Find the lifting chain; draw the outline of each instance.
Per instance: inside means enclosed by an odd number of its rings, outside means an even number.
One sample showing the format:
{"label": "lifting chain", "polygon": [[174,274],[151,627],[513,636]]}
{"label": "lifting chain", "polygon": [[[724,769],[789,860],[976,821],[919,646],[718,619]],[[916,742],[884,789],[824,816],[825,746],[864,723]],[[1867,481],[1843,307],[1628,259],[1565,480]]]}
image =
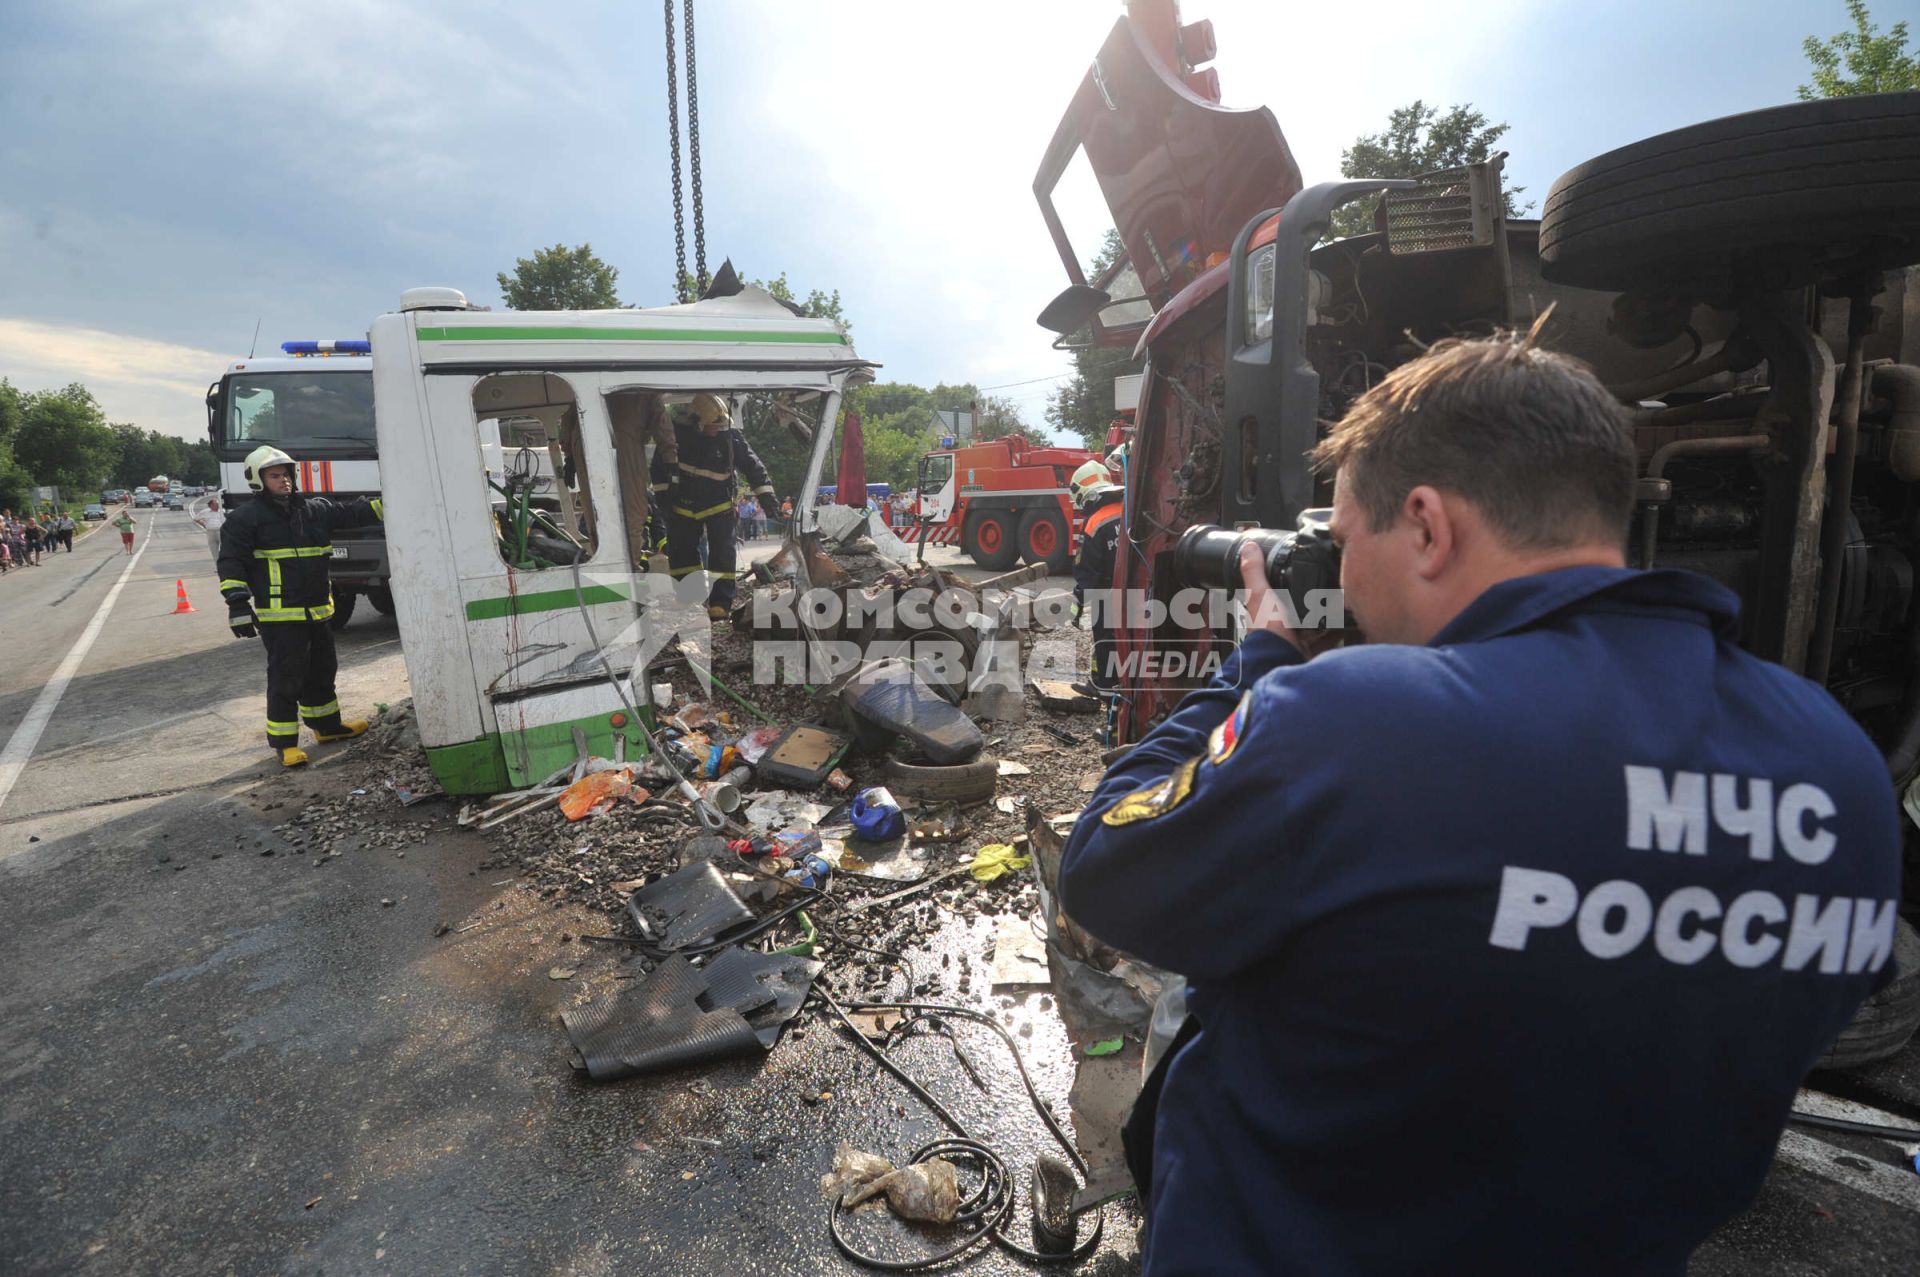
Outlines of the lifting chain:
{"label": "lifting chain", "polygon": [[[676,254],[675,297],[682,302],[694,300],[689,294],[686,264],[678,107],[677,61],[673,0],[663,0],[664,17],[672,198]],[[691,17],[691,0],[688,0],[688,12]]]}
{"label": "lifting chain", "polygon": [[684,17],[687,99],[689,169],[696,256],[696,296],[705,292],[709,282],[705,256],[704,231],[695,37],[694,0],[684,0]]}

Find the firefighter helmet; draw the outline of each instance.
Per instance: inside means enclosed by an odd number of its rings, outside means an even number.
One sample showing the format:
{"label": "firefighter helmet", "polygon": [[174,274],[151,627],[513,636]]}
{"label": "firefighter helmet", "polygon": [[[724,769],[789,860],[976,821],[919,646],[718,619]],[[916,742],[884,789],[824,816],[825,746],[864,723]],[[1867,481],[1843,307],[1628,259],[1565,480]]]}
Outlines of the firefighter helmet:
{"label": "firefighter helmet", "polygon": [[255,492],[264,492],[264,470],[283,465],[289,468],[289,475],[297,489],[297,472],[294,458],[272,445],[262,445],[248,454],[244,464],[244,474],[249,489]]}
{"label": "firefighter helmet", "polygon": [[690,407],[703,430],[711,430],[716,427],[723,429],[730,427],[732,423],[727,404],[720,396],[710,393],[695,395],[691,402]]}
{"label": "firefighter helmet", "polygon": [[1089,507],[1095,488],[1112,487],[1111,476],[1105,464],[1096,460],[1088,460],[1073,473],[1069,484],[1075,508],[1085,510]]}

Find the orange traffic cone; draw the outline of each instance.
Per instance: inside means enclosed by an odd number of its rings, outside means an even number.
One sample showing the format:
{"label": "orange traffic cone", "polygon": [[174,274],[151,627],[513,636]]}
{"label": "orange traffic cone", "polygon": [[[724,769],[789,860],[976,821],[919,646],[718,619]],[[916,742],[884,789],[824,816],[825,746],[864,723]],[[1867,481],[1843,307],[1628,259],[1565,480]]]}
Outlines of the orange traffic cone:
{"label": "orange traffic cone", "polygon": [[191,613],[197,611],[189,602],[183,579],[177,579],[176,584],[177,602],[173,614]]}

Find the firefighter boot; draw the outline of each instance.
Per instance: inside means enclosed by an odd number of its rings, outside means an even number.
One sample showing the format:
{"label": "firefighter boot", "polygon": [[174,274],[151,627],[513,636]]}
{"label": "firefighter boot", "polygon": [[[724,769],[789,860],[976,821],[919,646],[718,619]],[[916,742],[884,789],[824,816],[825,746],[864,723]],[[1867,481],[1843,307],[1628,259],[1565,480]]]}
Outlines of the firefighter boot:
{"label": "firefighter boot", "polygon": [[706,612],[709,619],[715,621],[727,621],[730,615],[728,608],[718,603],[708,605]]}
{"label": "firefighter boot", "polygon": [[306,764],[310,759],[304,750],[295,746],[282,748],[279,752],[282,765],[288,768]]}
{"label": "firefighter boot", "polygon": [[339,731],[326,733],[315,730],[316,739],[322,742],[330,742],[350,739],[359,736],[368,730],[369,724],[368,720],[341,720]]}

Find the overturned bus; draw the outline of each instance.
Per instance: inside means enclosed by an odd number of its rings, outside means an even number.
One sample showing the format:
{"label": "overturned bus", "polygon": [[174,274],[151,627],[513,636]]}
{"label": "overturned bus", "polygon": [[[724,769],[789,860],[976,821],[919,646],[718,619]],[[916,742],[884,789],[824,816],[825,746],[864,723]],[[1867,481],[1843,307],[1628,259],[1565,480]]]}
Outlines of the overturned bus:
{"label": "overturned bus", "polygon": [[733,294],[663,308],[580,312],[481,312],[452,289],[411,290],[401,311],[377,318],[370,332],[392,589],[423,745],[437,779],[449,793],[489,793],[535,784],[586,749],[603,757],[644,749],[645,663],[667,640],[665,572],[650,574],[648,461],[653,447],[673,446],[668,411],[705,391],[732,401],[736,419],[749,397],[811,434],[813,446],[804,492],[816,484],[847,383],[872,376],[836,323],[800,317],[762,290],[748,286]]}

